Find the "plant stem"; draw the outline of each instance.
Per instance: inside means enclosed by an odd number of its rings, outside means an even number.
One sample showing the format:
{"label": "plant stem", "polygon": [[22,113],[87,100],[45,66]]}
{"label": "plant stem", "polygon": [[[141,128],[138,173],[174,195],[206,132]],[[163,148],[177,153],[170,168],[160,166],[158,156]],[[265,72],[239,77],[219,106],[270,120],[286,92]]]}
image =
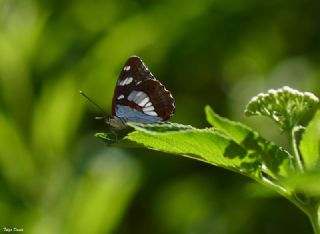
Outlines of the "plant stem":
{"label": "plant stem", "polygon": [[320,219],[319,208],[319,203],[314,203],[310,210],[308,216],[313,228],[315,234],[320,234]]}
{"label": "plant stem", "polygon": [[295,136],[296,131],[300,129],[297,126],[292,128],[291,133],[289,136],[289,141],[292,151],[293,154],[295,158],[295,164],[298,170],[302,173],[304,172],[304,168],[303,164],[298,148],[297,142]]}
{"label": "plant stem", "polygon": [[[310,199],[309,197],[307,204],[309,205],[303,204],[301,204],[300,201],[295,200],[297,199],[290,199],[294,204],[298,206],[301,210],[305,212],[309,218],[310,222],[311,222],[314,233],[315,234],[320,234],[320,213],[319,215],[320,209],[318,200]],[[294,126],[290,132],[289,138],[289,142],[291,147],[292,152],[294,156],[296,169],[302,174],[304,173],[304,167],[303,163],[298,147],[298,143],[296,139],[296,135],[295,134],[302,128],[298,126]]]}

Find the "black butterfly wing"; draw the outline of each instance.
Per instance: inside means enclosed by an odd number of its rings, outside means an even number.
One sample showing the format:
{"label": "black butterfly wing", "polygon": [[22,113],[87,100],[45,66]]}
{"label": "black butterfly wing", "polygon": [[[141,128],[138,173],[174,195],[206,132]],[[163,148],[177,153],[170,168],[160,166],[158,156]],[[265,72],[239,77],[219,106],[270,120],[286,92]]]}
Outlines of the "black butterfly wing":
{"label": "black butterfly wing", "polygon": [[[155,112],[162,118],[162,122],[167,120],[174,114],[175,110],[175,104],[174,99],[170,91],[166,89],[164,85],[163,85],[157,80],[148,80],[140,83],[137,88],[142,91],[148,94]],[[142,108],[142,112],[143,110],[145,108]]]}
{"label": "black butterfly wing", "polygon": [[123,69],[120,75],[119,80],[120,81],[124,79],[129,76],[134,77],[134,81],[137,82],[149,79],[155,79],[155,78],[148,68],[141,59],[137,56],[131,56],[127,61],[125,64]]}
{"label": "black butterfly wing", "polygon": [[[170,118],[173,114],[175,110],[174,100],[171,94],[153,75],[148,68],[138,56],[131,56],[125,64],[123,70],[122,70],[116,86],[113,98],[112,111],[113,116],[117,116],[117,111],[119,107],[130,107],[125,109],[128,113],[127,119],[132,121],[143,122],[143,121],[150,122],[164,121]],[[126,114],[125,113],[119,116],[125,118]]]}
{"label": "black butterfly wing", "polygon": [[[116,115],[116,111],[115,109],[118,101],[117,100],[118,97],[121,97],[121,95],[128,96],[128,92],[141,81],[151,79],[155,79],[155,78],[144,63],[143,62],[138,56],[131,56],[127,61],[124,66],[121,72],[117,82],[113,97],[112,106],[112,115],[114,116]],[[129,84],[130,78],[132,78],[132,80]],[[126,83],[126,79],[129,79],[127,81]]]}

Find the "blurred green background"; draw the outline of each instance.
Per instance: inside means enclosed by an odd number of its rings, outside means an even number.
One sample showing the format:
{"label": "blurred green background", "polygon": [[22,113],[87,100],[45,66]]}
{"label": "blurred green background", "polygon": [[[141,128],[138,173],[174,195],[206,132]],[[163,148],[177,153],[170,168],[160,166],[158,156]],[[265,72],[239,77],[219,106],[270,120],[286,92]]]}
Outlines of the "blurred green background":
{"label": "blurred green background", "polygon": [[80,88],[110,112],[114,86],[124,63],[130,55],[139,55],[155,75],[174,95],[176,102],[176,113],[171,121],[201,127],[207,126],[202,108],[209,103],[219,114],[247,124],[259,131],[268,139],[286,146],[286,141],[272,122],[263,118],[245,118],[243,112],[247,101],[258,92],[287,85],[300,90],[313,92],[319,96],[320,72],[320,2],[316,0],[279,1],[229,0],[162,0],[158,1],[100,0],[55,1],[51,0],[0,0],[0,228],[23,228],[25,233],[39,234],[74,233],[81,234],[118,233],[122,234],[167,233],[205,234],[276,233],[313,233],[307,217],[289,202],[273,193],[234,173],[189,159],[141,149],[124,149],[107,147],[92,135],[106,130],[105,124],[92,118],[102,114],[79,95]]}

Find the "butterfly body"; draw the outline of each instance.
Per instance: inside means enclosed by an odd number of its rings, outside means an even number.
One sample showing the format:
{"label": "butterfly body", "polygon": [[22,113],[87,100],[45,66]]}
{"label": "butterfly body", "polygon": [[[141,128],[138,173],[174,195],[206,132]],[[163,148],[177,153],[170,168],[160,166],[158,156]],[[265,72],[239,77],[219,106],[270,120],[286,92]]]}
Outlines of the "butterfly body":
{"label": "butterfly body", "polygon": [[150,123],[159,123],[168,120],[174,113],[175,109],[174,100],[171,94],[152,74],[140,58],[136,56],[131,56],[125,64],[117,83],[114,93],[112,104],[112,116],[106,118],[106,122],[114,128],[119,129],[125,128],[125,122]]}

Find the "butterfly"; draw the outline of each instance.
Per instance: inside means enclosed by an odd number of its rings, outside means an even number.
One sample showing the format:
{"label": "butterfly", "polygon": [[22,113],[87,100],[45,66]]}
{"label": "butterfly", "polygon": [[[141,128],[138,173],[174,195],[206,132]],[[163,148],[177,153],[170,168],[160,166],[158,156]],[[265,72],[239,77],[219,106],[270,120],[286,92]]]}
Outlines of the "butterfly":
{"label": "butterfly", "polygon": [[167,120],[175,113],[175,104],[174,99],[170,91],[165,88],[165,86],[160,83],[150,71],[143,61],[137,56],[131,56],[124,65],[116,85],[112,101],[112,116],[104,116],[105,122],[115,129],[121,129],[125,128],[127,122],[146,123],[159,123]]}

